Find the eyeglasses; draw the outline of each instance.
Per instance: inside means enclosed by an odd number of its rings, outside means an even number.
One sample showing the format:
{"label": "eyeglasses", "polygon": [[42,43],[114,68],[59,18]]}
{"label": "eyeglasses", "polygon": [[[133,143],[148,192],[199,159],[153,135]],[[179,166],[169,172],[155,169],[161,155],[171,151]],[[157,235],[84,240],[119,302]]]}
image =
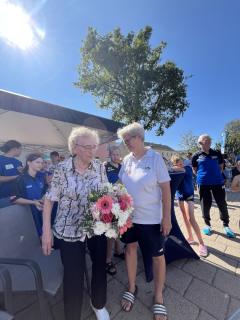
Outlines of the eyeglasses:
{"label": "eyeglasses", "polygon": [[123,139],[123,142],[126,144],[128,144],[131,140],[132,139],[136,137],[136,135],[134,135],[132,136],[127,139]]}
{"label": "eyeglasses", "polygon": [[97,149],[97,145],[82,145],[75,143],[75,145],[76,145],[83,148],[85,150],[96,150]]}

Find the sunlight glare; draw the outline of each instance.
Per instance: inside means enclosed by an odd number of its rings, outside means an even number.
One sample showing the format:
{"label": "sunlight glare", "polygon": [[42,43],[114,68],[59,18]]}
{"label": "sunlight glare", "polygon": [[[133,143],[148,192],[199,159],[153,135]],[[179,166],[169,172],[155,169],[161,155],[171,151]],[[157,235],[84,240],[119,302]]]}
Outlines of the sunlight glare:
{"label": "sunlight glare", "polygon": [[31,18],[23,8],[17,5],[11,3],[7,0],[0,0],[0,36],[8,45],[15,46],[23,50],[26,50],[33,47],[37,45],[40,40],[44,39],[46,33],[38,27],[35,26]]}

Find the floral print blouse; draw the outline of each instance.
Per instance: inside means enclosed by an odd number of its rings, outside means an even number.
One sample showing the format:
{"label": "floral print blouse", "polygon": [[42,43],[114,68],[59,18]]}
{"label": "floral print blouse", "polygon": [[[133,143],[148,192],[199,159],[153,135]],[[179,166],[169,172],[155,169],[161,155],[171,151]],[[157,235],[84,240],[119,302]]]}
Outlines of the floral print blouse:
{"label": "floral print blouse", "polygon": [[88,197],[91,191],[99,189],[103,183],[107,183],[108,181],[104,165],[98,159],[91,161],[91,162],[87,170],[82,174],[76,171],[73,162],[73,158],[70,158],[59,164],[54,173],[50,187],[45,196],[49,200],[58,202],[58,209],[53,228],[53,232],[56,237],[70,242],[79,241],[84,241],[87,235],[89,236],[80,225],[82,219],[88,207]]}

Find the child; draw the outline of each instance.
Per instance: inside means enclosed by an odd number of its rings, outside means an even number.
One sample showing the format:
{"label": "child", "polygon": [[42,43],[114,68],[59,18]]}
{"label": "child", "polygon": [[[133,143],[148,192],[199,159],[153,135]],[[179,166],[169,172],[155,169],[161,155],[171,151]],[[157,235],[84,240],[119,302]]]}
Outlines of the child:
{"label": "child", "polygon": [[198,239],[199,243],[199,256],[204,257],[208,256],[208,251],[206,246],[204,244],[201,234],[200,229],[195,219],[194,214],[194,196],[193,179],[193,175],[191,166],[187,165],[184,168],[184,163],[182,158],[178,155],[174,155],[171,159],[173,165],[173,169],[177,171],[185,171],[185,175],[183,180],[178,189],[176,195],[179,202],[179,206],[182,213],[183,217],[186,227],[188,235],[188,239],[187,239],[190,244],[194,244],[194,240],[191,228],[192,227]]}

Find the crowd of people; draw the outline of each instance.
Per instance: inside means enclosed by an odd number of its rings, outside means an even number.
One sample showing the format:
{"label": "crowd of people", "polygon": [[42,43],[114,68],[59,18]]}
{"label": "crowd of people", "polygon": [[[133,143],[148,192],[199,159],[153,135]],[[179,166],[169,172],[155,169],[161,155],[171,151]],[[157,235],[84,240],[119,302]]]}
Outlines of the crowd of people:
{"label": "crowd of people", "polygon": [[[165,239],[171,231],[171,198],[169,170],[184,172],[184,177],[178,188],[176,196],[187,230],[187,239],[190,245],[195,243],[193,230],[199,245],[199,256],[206,257],[209,253],[194,215],[194,177],[196,177],[203,218],[205,224],[202,233],[209,236],[213,233],[210,212],[213,196],[219,209],[224,234],[230,238],[236,237],[229,225],[229,217],[225,193],[225,185],[235,192],[240,192],[240,159],[231,168],[232,182],[226,173],[229,166],[220,152],[212,149],[210,135],[204,134],[198,138],[199,151],[192,156],[188,154],[185,158],[180,155],[174,155],[171,160],[171,168],[167,167],[163,158],[159,153],[144,145],[145,131],[139,123],[133,123],[118,130],[118,135],[130,152],[122,161],[119,147],[113,145],[109,149],[109,162],[103,163],[95,157],[100,140],[95,130],[84,128],[73,128],[68,140],[70,156],[62,160],[57,150],[50,153],[50,165],[39,152],[28,154],[25,166],[17,159],[21,153],[21,144],[14,140],[7,141],[1,148],[0,163],[0,198],[9,198],[11,202],[23,205],[30,205],[37,232],[45,255],[50,255],[55,245],[60,251],[64,271],[63,286],[65,320],[79,320],[81,316],[83,293],[86,247],[88,249],[92,262],[91,297],[91,306],[98,320],[109,320],[110,316],[105,306],[107,298],[107,273],[113,275],[117,273],[117,269],[112,260],[113,255],[120,259],[125,259],[128,284],[122,295],[121,304],[123,311],[130,312],[133,308],[138,290],[136,281],[137,265],[137,249],[139,244],[151,254],[154,278],[153,316],[155,320],[167,320],[167,310],[164,304],[163,293],[166,273],[165,252]],[[133,226],[124,233],[120,240],[108,239],[103,235],[95,235],[91,237],[81,225],[89,200],[89,195],[92,191],[97,190],[108,181],[113,184],[120,183],[124,185],[133,199],[134,207],[132,218]]]}

